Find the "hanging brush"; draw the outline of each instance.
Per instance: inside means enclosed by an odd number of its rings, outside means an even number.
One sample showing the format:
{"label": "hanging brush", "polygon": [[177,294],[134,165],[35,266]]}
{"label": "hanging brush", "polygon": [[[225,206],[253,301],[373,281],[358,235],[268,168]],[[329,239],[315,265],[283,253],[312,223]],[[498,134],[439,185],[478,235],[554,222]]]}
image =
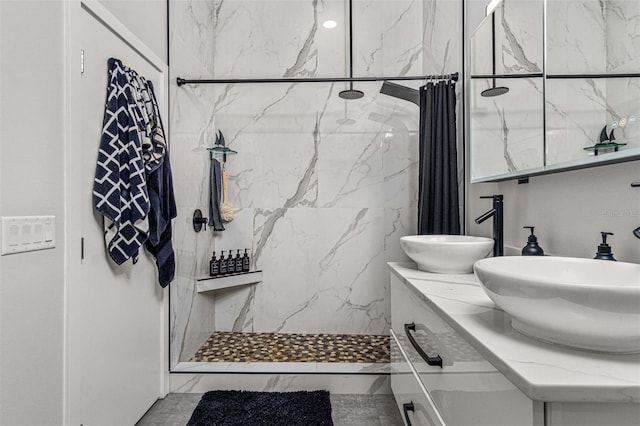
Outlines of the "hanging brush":
{"label": "hanging brush", "polygon": [[[227,182],[226,159],[226,154],[224,154],[223,157],[222,177],[223,197],[222,204],[220,210],[220,216],[223,222],[231,222],[234,217],[234,211],[232,205],[228,201],[227,189],[228,185]],[[225,142],[224,137],[221,131],[218,131],[218,134],[216,138],[216,145],[221,146],[226,146]]]}
{"label": "hanging brush", "polygon": [[227,165],[223,164],[222,174],[223,196],[223,201],[221,207],[221,218],[223,222],[231,222],[234,217],[234,211],[232,205],[228,202],[227,191],[227,175],[226,166]]}

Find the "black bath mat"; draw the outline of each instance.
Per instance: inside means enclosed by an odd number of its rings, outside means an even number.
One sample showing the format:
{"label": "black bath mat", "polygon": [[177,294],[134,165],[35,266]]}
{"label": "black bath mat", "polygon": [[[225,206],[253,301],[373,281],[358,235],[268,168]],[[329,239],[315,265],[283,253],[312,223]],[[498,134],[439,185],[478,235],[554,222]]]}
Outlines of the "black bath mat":
{"label": "black bath mat", "polygon": [[195,409],[187,426],[297,426],[332,426],[331,407],[329,392],[325,391],[273,392],[222,391],[212,391],[205,393]]}

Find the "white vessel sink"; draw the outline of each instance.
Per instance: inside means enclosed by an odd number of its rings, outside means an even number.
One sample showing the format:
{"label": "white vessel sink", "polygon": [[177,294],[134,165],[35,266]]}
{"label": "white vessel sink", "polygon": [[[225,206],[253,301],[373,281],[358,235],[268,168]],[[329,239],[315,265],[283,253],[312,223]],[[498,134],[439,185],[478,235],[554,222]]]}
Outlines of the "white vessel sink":
{"label": "white vessel sink", "polygon": [[417,265],[419,270],[438,273],[473,273],[473,265],[477,260],[487,257],[492,251],[494,242],[491,238],[455,235],[416,235],[401,237],[400,243],[404,251]]}
{"label": "white vessel sink", "polygon": [[522,333],[541,340],[576,348],[612,353],[640,353],[640,265],[629,263],[589,259],[535,256],[531,257],[499,257],[480,260],[474,266],[474,270],[486,294],[501,308],[510,315],[513,328]]}

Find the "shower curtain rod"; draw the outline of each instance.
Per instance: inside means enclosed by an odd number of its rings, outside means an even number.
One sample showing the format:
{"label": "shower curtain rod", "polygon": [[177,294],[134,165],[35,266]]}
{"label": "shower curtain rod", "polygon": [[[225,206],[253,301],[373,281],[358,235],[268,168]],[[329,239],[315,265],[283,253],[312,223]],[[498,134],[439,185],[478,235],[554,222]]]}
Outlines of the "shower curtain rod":
{"label": "shower curtain rod", "polygon": [[319,83],[342,82],[363,82],[413,80],[449,80],[458,81],[459,73],[439,75],[411,76],[381,77],[346,77],[324,78],[273,78],[251,79],[190,79],[176,78],[177,85],[180,86],[187,84],[228,84],[251,83]]}

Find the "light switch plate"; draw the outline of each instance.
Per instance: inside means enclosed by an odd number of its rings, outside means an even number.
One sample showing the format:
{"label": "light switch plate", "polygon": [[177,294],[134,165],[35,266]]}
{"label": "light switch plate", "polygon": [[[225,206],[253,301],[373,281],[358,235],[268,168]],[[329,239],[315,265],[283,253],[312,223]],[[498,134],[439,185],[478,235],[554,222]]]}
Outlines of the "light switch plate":
{"label": "light switch plate", "polygon": [[1,217],[2,224],[1,229],[2,234],[1,238],[2,242],[1,254],[4,255],[46,249],[55,247],[55,216],[21,216],[17,217]]}

